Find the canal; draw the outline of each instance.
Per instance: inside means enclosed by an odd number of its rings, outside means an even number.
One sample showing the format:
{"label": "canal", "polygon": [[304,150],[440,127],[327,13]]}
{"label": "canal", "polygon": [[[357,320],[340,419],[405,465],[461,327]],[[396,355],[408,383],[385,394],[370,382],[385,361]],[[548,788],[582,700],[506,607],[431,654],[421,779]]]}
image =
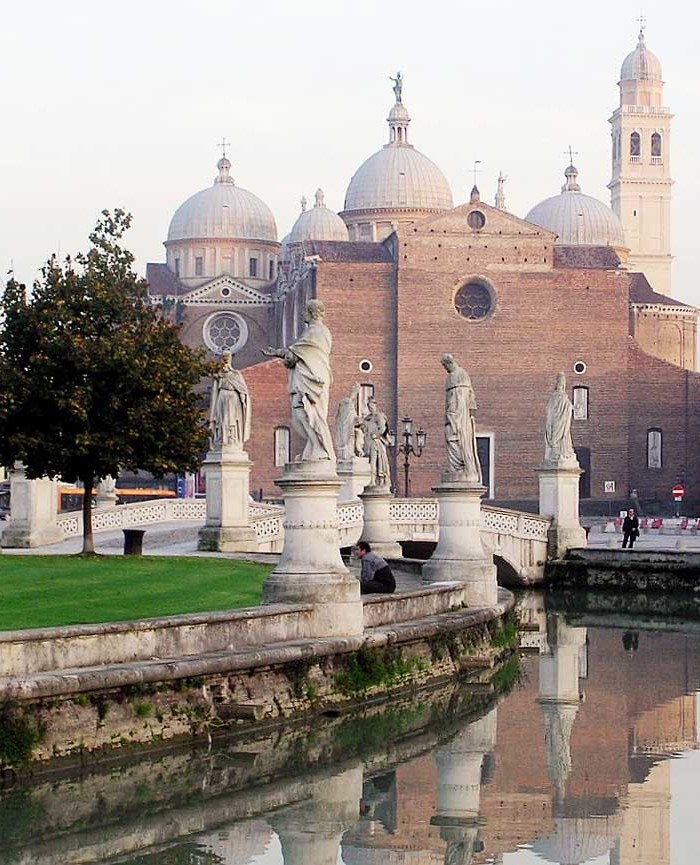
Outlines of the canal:
{"label": "canal", "polygon": [[698,722],[698,689],[700,685],[700,619],[644,613],[644,602],[585,599],[581,605],[534,593],[518,599],[524,627],[520,654],[497,672],[491,685],[450,683],[351,715],[327,717],[284,727],[261,727],[255,734],[215,736],[191,745],[120,753],[107,763],[45,767],[32,777],[4,777],[0,789],[0,865],[54,865],[120,862],[129,865],[456,865],[505,862],[510,865],[602,863],[632,865],[694,862],[700,848]]}

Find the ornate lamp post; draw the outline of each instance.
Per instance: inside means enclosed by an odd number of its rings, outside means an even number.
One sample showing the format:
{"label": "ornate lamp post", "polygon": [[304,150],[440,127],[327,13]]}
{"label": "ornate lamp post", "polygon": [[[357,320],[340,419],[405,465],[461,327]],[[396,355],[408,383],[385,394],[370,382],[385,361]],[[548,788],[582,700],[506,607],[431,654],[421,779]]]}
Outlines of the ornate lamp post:
{"label": "ornate lamp post", "polygon": [[[402,434],[403,442],[398,445],[397,452],[404,455],[404,488],[405,498],[409,497],[410,481],[410,459],[412,455],[419,459],[426,445],[427,433],[420,426],[414,434],[412,418],[405,416],[402,421],[403,429]],[[396,447],[396,433],[390,430],[390,442],[392,447]],[[414,436],[415,434],[415,448],[414,445]]]}

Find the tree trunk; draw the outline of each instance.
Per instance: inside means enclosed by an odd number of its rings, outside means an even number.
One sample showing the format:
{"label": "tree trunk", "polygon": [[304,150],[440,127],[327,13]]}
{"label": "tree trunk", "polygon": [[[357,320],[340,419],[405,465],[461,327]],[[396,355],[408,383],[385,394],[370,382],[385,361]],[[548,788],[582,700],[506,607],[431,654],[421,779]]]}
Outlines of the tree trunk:
{"label": "tree trunk", "polygon": [[83,544],[82,555],[95,555],[95,550],[92,523],[92,493],[94,478],[93,474],[91,473],[82,478],[84,490],[83,503]]}

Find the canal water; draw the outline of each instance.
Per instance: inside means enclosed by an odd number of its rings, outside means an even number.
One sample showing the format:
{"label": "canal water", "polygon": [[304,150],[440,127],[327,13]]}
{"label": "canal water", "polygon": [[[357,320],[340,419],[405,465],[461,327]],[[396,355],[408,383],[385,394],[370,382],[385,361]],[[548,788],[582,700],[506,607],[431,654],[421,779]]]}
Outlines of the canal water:
{"label": "canal water", "polygon": [[700,685],[700,622],[624,612],[624,601],[613,611],[588,603],[584,611],[557,608],[557,602],[534,593],[521,599],[524,632],[520,661],[501,670],[493,687],[453,684],[348,717],[329,717],[287,728],[213,739],[191,747],[120,756],[114,763],[87,770],[60,771],[13,783],[8,778],[0,792],[0,865],[118,862],[133,865],[433,865],[504,862],[510,865],[606,863],[613,865],[691,865],[700,854],[700,756],[698,750],[698,689]]}

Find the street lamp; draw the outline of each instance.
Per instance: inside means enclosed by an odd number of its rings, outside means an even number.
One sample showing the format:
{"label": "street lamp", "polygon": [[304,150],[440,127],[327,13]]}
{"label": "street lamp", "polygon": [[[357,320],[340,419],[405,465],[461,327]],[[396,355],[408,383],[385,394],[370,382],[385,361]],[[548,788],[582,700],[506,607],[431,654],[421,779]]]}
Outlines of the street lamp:
{"label": "street lamp", "polygon": [[[410,472],[410,457],[413,456],[420,458],[426,445],[427,433],[420,426],[415,434],[415,448],[413,443],[414,437],[412,417],[407,416],[402,419],[403,432],[402,433],[403,442],[397,448],[398,453],[404,455],[404,486],[405,498],[409,497],[410,482],[409,478]],[[396,433],[389,430],[389,440],[392,447],[396,447]]]}

